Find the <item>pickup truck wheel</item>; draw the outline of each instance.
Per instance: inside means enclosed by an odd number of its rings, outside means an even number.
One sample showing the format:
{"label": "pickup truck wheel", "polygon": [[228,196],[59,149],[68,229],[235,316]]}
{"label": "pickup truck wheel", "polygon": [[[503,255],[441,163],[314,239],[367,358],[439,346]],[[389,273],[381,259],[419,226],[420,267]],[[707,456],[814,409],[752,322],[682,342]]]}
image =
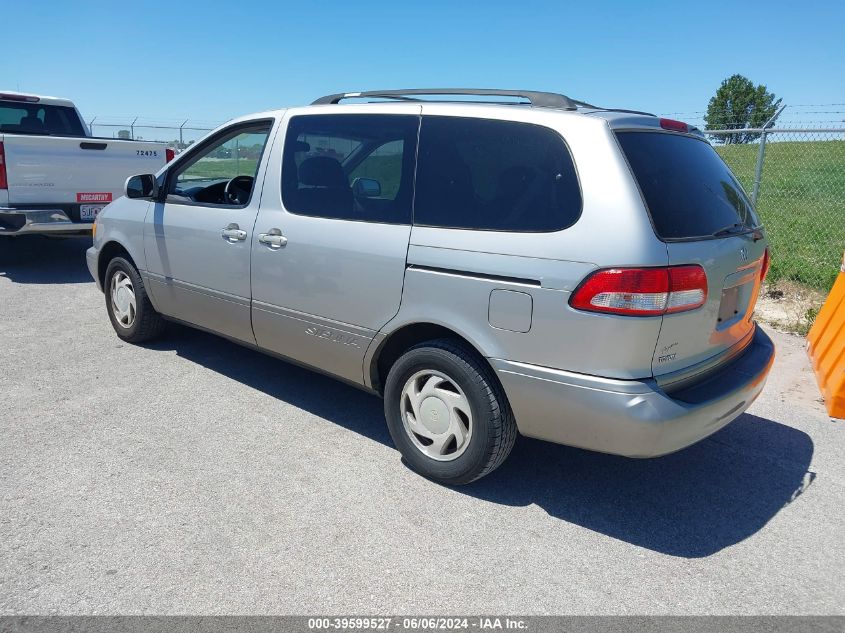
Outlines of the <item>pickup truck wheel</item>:
{"label": "pickup truck wheel", "polygon": [[132,264],[122,257],[115,257],[109,262],[105,277],[105,296],[107,311],[113,327],[119,338],[130,343],[140,343],[152,340],[161,334],[165,325],[164,319],[155,311],[148,297],[140,275]]}
{"label": "pickup truck wheel", "polygon": [[509,454],[516,440],[517,431],[515,422],[507,400],[491,369],[477,355],[458,343],[447,339],[424,342],[410,349],[391,366],[385,386],[385,415],[392,439],[410,467],[427,478],[449,485],[466,484],[486,475],[499,466]]}

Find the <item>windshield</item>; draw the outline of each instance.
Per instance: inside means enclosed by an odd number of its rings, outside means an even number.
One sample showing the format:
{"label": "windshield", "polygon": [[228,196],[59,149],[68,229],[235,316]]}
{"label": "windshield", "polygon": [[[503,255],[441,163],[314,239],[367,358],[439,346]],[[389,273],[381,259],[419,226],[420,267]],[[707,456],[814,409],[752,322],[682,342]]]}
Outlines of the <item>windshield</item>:
{"label": "windshield", "polygon": [[85,136],[85,132],[76,112],[72,107],[10,101],[0,101],[0,132],[24,134],[72,136]]}
{"label": "windshield", "polygon": [[723,236],[757,227],[759,222],[748,198],[729,168],[706,141],[672,133],[628,131],[616,134],[640,188],[657,234],[661,239],[672,240]]}

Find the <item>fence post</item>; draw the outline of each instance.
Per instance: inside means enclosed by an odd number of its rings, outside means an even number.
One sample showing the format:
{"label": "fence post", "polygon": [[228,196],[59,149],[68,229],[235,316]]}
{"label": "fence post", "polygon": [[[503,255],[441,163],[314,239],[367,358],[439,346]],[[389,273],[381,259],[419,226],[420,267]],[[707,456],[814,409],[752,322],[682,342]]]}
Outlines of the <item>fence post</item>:
{"label": "fence post", "polygon": [[765,148],[767,133],[765,128],[761,134],[760,145],[755,170],[755,177],[753,185],[751,197],[752,201],[752,205],[757,206],[757,201],[759,193],[759,189],[761,181],[763,165],[765,153]]}
{"label": "fence post", "polygon": [[772,126],[777,118],[783,111],[787,107],[784,105],[764,124],[760,139],[760,144],[755,171],[755,177],[752,190],[752,204],[756,207],[758,198],[762,175],[765,153],[765,148],[768,128]]}

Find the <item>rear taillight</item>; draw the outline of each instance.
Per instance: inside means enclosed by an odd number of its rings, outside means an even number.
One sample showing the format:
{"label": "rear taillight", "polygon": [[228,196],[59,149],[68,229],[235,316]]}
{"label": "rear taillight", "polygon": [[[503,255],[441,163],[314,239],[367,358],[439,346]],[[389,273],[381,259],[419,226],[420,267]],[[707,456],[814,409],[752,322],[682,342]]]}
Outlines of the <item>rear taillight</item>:
{"label": "rear taillight", "polygon": [[166,148],[165,151],[166,158],[166,162],[168,163],[173,160],[175,156],[175,152],[174,150],[170,148]]}
{"label": "rear taillight", "polygon": [[672,131],[682,132],[686,133],[689,132],[689,127],[686,123],[679,121],[671,119],[664,118],[660,118],[659,121],[661,128]]}
{"label": "rear taillight", "polygon": [[707,295],[707,280],[705,271],[701,266],[695,265],[669,267],[669,293],[666,312],[670,313],[681,312],[697,308],[705,303]]}
{"label": "rear taillight", "polygon": [[665,312],[668,292],[668,270],[664,268],[646,268],[644,269],[612,269],[597,271],[587,278],[571,297],[570,305],[577,309],[619,314],[660,315]]}
{"label": "rear taillight", "polygon": [[761,267],[761,282],[765,281],[771,262],[769,248],[767,247],[764,252],[763,259]]}
{"label": "rear taillight", "polygon": [[0,142],[0,189],[8,189],[8,184],[6,168],[5,153],[4,146],[3,142]]}
{"label": "rear taillight", "polygon": [[697,265],[687,265],[662,268],[617,268],[596,271],[586,278],[572,295],[569,302],[572,307],[581,310],[631,316],[655,316],[692,310],[704,305],[707,295],[707,279],[704,269]]}

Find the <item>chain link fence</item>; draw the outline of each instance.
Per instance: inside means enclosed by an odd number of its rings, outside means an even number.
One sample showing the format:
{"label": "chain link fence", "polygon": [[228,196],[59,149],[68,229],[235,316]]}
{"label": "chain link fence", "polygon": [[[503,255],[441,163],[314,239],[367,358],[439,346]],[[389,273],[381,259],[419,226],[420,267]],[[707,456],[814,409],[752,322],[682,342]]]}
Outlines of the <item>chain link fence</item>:
{"label": "chain link fence", "polygon": [[716,149],[751,195],[771,241],[772,263],[769,278],[770,283],[793,282],[822,293],[827,293],[837,276],[845,247],[845,129],[830,128],[778,129],[747,129],[747,133],[760,134],[755,142],[739,144],[722,142],[736,130],[713,130],[706,132]]}
{"label": "chain link fence", "polygon": [[97,137],[152,141],[165,143],[171,148],[178,152],[186,148],[204,136],[218,126],[221,122],[188,119],[178,121],[156,120],[139,117],[102,117],[98,116],[88,121],[92,135]]}

